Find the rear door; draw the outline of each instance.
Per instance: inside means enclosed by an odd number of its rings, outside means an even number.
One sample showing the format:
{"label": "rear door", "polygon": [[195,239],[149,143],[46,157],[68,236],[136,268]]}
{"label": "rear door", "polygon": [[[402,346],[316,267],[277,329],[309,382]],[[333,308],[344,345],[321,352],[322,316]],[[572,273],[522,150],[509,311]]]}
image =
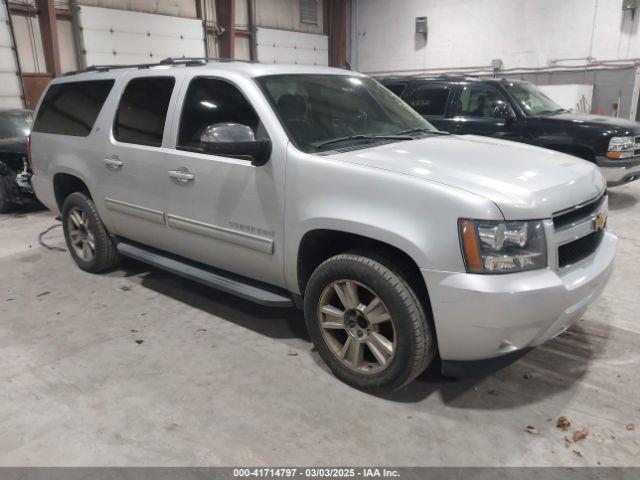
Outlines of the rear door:
{"label": "rear door", "polygon": [[100,166],[103,200],[110,227],[114,234],[152,246],[168,250],[171,246],[167,233],[164,213],[168,205],[167,189],[171,184],[166,174],[168,167],[167,149],[164,143],[169,126],[167,120],[176,101],[181,79],[180,69],[172,69],[171,74],[156,70],[137,73],[135,77],[122,79],[126,83],[119,100],[112,105],[108,117],[111,121],[109,135],[103,135],[105,142]]}
{"label": "rear door", "polygon": [[452,104],[451,133],[502,137],[509,136],[510,124],[510,119],[498,113],[500,109],[506,108],[510,117],[516,117],[506,98],[498,89],[491,85],[474,83],[460,86]]}
{"label": "rear door", "polygon": [[452,93],[452,85],[445,83],[419,83],[410,87],[403,97],[408,104],[428,121],[437,128],[444,131],[449,131],[451,124],[451,119],[447,116],[449,103]]}

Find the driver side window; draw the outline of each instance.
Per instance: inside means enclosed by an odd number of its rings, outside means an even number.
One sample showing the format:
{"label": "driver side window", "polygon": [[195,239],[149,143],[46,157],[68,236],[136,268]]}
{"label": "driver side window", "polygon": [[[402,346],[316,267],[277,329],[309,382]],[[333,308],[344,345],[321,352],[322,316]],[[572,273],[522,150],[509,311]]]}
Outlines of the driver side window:
{"label": "driver side window", "polygon": [[455,106],[454,116],[481,118],[494,118],[499,117],[496,113],[496,107],[506,106],[509,108],[505,97],[492,87],[479,85],[466,85],[461,91]]}
{"label": "driver side window", "polygon": [[207,126],[222,123],[236,123],[248,126],[252,129],[256,138],[261,139],[267,138],[266,132],[262,126],[256,112],[237,87],[226,81],[212,78],[201,77],[191,80],[185,98],[180,122],[177,147],[185,149],[201,151],[200,137]]}

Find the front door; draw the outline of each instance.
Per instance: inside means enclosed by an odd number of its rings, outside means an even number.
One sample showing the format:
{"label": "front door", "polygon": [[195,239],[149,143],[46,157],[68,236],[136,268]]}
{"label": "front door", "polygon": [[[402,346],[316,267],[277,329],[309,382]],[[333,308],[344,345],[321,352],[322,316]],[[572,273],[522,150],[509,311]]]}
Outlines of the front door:
{"label": "front door", "polygon": [[206,126],[231,122],[249,126],[259,140],[270,138],[263,123],[247,98],[264,98],[254,83],[244,95],[239,87],[224,79],[202,76],[186,81],[182,95],[182,111],[174,125],[175,147],[167,152],[169,170],[165,173],[171,181],[164,194],[167,198],[166,221],[174,252],[182,256],[242,275],[282,286],[284,285],[282,256],[283,236],[285,150],[279,142],[273,142],[271,159],[264,166],[254,166],[249,159],[227,157],[204,153],[199,138]]}

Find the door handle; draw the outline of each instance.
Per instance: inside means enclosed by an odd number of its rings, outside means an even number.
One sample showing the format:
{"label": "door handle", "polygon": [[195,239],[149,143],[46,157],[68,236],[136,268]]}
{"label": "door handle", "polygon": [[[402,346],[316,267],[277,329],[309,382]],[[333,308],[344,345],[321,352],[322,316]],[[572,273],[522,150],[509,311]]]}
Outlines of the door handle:
{"label": "door handle", "polygon": [[103,162],[107,168],[111,168],[116,169],[120,168],[123,166],[123,162],[117,159],[117,157],[107,157],[109,158],[104,158]]}
{"label": "door handle", "polygon": [[168,171],[169,177],[175,180],[179,183],[186,183],[194,180],[195,176],[191,173],[187,169],[183,167],[183,168]]}

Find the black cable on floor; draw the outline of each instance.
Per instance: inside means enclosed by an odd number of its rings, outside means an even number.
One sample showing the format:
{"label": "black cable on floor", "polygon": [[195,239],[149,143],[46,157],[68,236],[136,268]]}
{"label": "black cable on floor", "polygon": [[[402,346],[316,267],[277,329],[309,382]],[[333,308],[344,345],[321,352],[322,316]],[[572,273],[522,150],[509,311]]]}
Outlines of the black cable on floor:
{"label": "black cable on floor", "polygon": [[68,251],[64,248],[56,246],[49,245],[44,242],[43,240],[43,236],[52,230],[57,227],[61,227],[63,225],[61,224],[55,224],[48,228],[44,231],[39,234],[38,240],[40,244],[41,245],[49,250],[54,251],[58,251],[65,252]]}

